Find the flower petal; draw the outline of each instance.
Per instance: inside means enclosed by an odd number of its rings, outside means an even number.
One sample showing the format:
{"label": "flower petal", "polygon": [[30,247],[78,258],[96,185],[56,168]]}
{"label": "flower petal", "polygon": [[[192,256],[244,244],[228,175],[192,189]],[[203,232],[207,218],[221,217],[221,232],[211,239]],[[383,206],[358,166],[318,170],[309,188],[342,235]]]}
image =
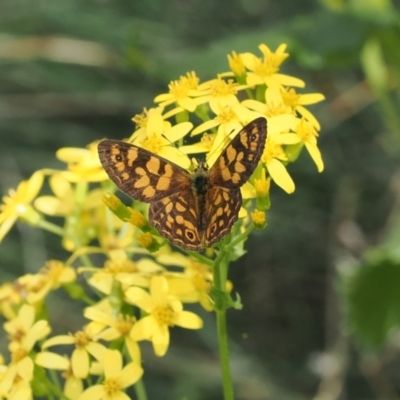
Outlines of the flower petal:
{"label": "flower petal", "polygon": [[183,311],[175,315],[174,322],[175,325],[188,329],[199,329],[203,327],[203,322],[201,318],[195,314],[191,312],[187,311]]}
{"label": "flower petal", "polygon": [[123,368],[123,369],[118,380],[122,388],[125,388],[130,386],[137,382],[142,376],[143,374],[143,369],[137,364],[133,362],[128,364]]}
{"label": "flower petal", "polygon": [[294,182],[288,173],[285,167],[281,162],[276,159],[273,159],[268,163],[267,168],[269,173],[276,184],[288,193],[290,194],[294,192],[295,188]]}
{"label": "flower petal", "polygon": [[169,344],[170,339],[169,330],[167,326],[157,326],[157,328],[154,332],[154,334],[152,340],[154,350],[156,355],[160,357],[165,355],[167,351]]}
{"label": "flower petal", "polygon": [[43,351],[43,352],[38,353],[35,358],[35,364],[36,364],[49,369],[62,370],[68,370],[70,366],[70,362],[67,358],[55,353]]}
{"label": "flower petal", "polygon": [[136,287],[130,287],[125,293],[126,300],[131,304],[135,305],[144,310],[145,312],[150,313],[153,307],[154,307],[153,303],[153,299],[151,297],[148,293],[148,292],[143,289]]}
{"label": "flower petal", "polygon": [[116,379],[120,376],[122,369],[122,357],[120,351],[107,349],[104,353],[103,357],[100,361],[104,371],[105,379]]}
{"label": "flower petal", "polygon": [[315,145],[310,144],[309,142],[305,142],[305,145],[311,157],[317,166],[318,172],[322,172],[324,168],[324,165],[321,154],[317,146]]}
{"label": "flower petal", "polygon": [[103,385],[94,385],[85,390],[78,399],[79,400],[100,400],[106,398],[107,394],[106,393]]}
{"label": "flower petal", "polygon": [[85,349],[81,348],[76,348],[73,352],[72,354],[71,361],[73,373],[76,377],[84,379],[85,378],[86,378],[89,372],[89,356]]}
{"label": "flower petal", "polygon": [[150,340],[153,335],[154,331],[157,327],[157,323],[154,318],[151,315],[140,319],[133,327],[130,333],[130,337],[134,340],[138,341],[143,340]]}

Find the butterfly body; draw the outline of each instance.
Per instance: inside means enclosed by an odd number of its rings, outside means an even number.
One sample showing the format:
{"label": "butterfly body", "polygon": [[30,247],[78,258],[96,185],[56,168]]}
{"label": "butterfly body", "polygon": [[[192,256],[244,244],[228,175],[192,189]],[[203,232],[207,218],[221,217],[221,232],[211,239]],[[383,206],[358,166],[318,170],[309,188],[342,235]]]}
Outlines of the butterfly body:
{"label": "butterfly body", "polygon": [[242,201],[240,188],[248,179],[258,164],[265,146],[266,134],[266,118],[257,118],[244,127],[222,152],[209,170],[201,161],[192,174],[181,167],[144,149],[125,142],[113,140],[104,140],[98,145],[100,159],[109,176],[123,192],[139,201],[150,203],[149,214],[149,221],[159,232],[174,244],[189,250],[199,251],[217,242],[231,230],[232,226],[237,220]]}

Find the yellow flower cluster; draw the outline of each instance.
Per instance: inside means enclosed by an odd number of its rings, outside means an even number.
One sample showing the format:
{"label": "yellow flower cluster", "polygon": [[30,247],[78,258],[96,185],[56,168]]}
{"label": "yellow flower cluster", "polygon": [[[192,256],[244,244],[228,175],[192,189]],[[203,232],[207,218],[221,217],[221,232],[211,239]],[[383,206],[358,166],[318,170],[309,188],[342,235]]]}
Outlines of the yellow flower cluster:
{"label": "yellow flower cluster", "polygon": [[[9,338],[9,361],[0,365],[0,397],[11,399],[32,398],[34,394],[36,370],[49,377],[49,384],[42,380],[41,394],[55,398],[84,399],[122,398],[126,388],[139,381],[143,373],[139,341],[151,340],[156,355],[162,356],[168,351],[170,328],[177,326],[189,329],[200,329],[202,325],[201,317],[184,309],[185,303],[199,303],[207,311],[213,310],[216,300],[209,295],[216,279],[212,268],[227,253],[222,244],[207,250],[205,255],[174,252],[171,247],[147,222],[147,207],[137,202],[128,208],[113,194],[104,191],[115,191],[99,161],[96,142],[85,148],[62,148],[55,155],[67,166],[60,170],[45,169],[38,171],[3,198],[0,208],[0,242],[18,219],[60,236],[62,247],[71,254],[65,262],[50,260],[38,273],[25,275],[13,282],[0,286],[0,312],[6,320],[3,327]],[[229,251],[244,254],[240,248],[253,228],[262,229],[267,225],[265,212],[270,208],[269,193],[273,182],[289,194],[296,188],[286,166],[296,160],[304,146],[319,170],[323,171],[323,162],[317,146],[319,123],[305,106],[321,101],[324,97],[320,94],[300,94],[294,89],[306,86],[300,79],[279,73],[281,65],[288,56],[282,44],[274,53],[265,45],[260,45],[261,57],[250,53],[232,53],[228,58],[231,71],[222,73],[214,79],[201,83],[194,71],[170,83],[168,92],[155,97],[156,106],[133,118],[137,128],[128,140],[187,169],[193,168],[193,163],[187,155],[205,153],[209,167],[217,159],[227,141],[246,124],[260,116],[268,119],[268,137],[260,164],[251,178],[241,189],[245,201],[232,235]],[[62,287],[72,299],[86,303],[84,315],[88,323],[77,332],[50,337],[49,295]],[[48,349],[61,345],[70,345],[69,355],[64,357]],[[56,370],[64,376],[63,388],[57,388],[57,380],[50,381]],[[77,277],[78,273],[93,288],[89,297]],[[46,178],[53,195],[40,195]],[[232,285],[225,279],[221,287],[228,295]],[[192,115],[202,122],[194,129],[190,119]],[[59,225],[54,222],[54,216],[63,222]],[[98,384],[90,385],[92,375]],[[189,144],[183,142],[190,137]]]}

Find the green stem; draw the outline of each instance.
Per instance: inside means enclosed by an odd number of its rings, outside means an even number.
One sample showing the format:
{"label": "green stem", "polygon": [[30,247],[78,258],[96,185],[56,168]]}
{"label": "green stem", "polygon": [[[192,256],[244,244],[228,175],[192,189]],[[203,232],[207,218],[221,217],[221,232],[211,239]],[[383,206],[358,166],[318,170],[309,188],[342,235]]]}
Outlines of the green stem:
{"label": "green stem", "polygon": [[218,339],[220,360],[220,364],[222,379],[224,398],[224,400],[233,400],[234,396],[231,373],[229,359],[228,338],[226,322],[226,310],[222,311],[217,311],[217,325]]}
{"label": "green stem", "polygon": [[222,381],[224,397],[224,400],[233,400],[234,396],[232,378],[230,369],[228,343],[228,338],[226,322],[226,313],[227,307],[225,295],[229,295],[226,292],[226,284],[228,264],[227,263],[227,247],[222,248],[215,261],[213,271],[213,276],[214,288],[216,291],[215,305],[217,322],[217,330],[219,350]]}
{"label": "green stem", "polygon": [[187,251],[187,254],[196,259],[200,262],[211,267],[214,265],[214,262],[208,258],[198,253],[191,251]]}
{"label": "green stem", "polygon": [[38,221],[37,226],[43,229],[60,236],[62,237],[64,234],[64,229],[59,226],[47,221],[43,219],[43,220]]}
{"label": "green stem", "polygon": [[144,384],[142,379],[138,380],[134,386],[136,394],[137,399],[140,400],[146,400],[148,399]]}
{"label": "green stem", "polygon": [[255,228],[254,224],[252,222],[245,230],[244,232],[239,235],[227,246],[226,247],[226,251],[228,254],[230,250],[239,243],[247,239],[247,238],[250,234]]}

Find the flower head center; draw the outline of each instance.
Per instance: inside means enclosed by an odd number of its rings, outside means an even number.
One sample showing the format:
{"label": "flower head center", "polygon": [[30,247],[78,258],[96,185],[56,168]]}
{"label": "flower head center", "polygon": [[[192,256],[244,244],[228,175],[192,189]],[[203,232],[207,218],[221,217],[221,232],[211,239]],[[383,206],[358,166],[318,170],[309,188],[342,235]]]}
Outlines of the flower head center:
{"label": "flower head center", "polygon": [[83,331],[79,331],[74,334],[75,343],[76,347],[81,348],[85,347],[90,341],[90,339],[88,335]]}
{"label": "flower head center", "polygon": [[164,144],[162,139],[160,135],[152,134],[154,135],[149,135],[143,140],[141,142],[142,147],[148,150],[153,153],[158,154],[163,146]]}
{"label": "flower head center", "polygon": [[163,325],[172,326],[175,324],[173,323],[174,317],[174,312],[170,307],[166,306],[159,306],[154,309],[152,313],[153,317],[155,318],[159,325]]}
{"label": "flower head center", "polygon": [[258,58],[255,63],[254,70],[254,72],[258,75],[263,77],[267,77],[272,75],[276,73],[279,69],[280,68],[272,63],[266,61],[268,60],[266,60],[262,61],[262,60]]}
{"label": "flower head center", "polygon": [[224,124],[236,119],[237,118],[236,115],[232,109],[232,107],[226,107],[218,114],[217,119],[218,120],[220,124]]}
{"label": "flower head center", "polygon": [[271,103],[267,104],[265,112],[266,116],[270,118],[278,115],[290,113],[291,112],[285,104],[281,102],[277,103]]}
{"label": "flower head center", "polygon": [[135,318],[127,316],[119,315],[116,324],[116,328],[121,335],[124,336],[128,336],[135,322]]}
{"label": "flower head center", "polygon": [[262,157],[262,161],[267,164],[269,164],[274,158],[279,159],[285,161],[287,160],[287,157],[285,153],[280,145],[271,141],[267,141],[267,145]]}
{"label": "flower head center", "polygon": [[297,126],[296,131],[297,134],[301,139],[304,142],[312,140],[315,140],[315,137],[318,137],[318,132],[317,132],[312,124],[303,118],[299,123]]}
{"label": "flower head center", "polygon": [[17,330],[10,335],[9,334],[10,341],[19,342],[21,342],[24,337],[25,337],[27,332],[21,328],[18,328]]}
{"label": "flower head center", "polygon": [[232,80],[231,79],[227,81],[224,80],[220,78],[218,78],[211,82],[210,87],[210,91],[212,96],[215,97],[221,97],[231,95],[235,95],[237,92],[237,87],[236,89],[237,84]]}
{"label": "flower head center", "polygon": [[106,392],[107,396],[107,397],[112,398],[121,392],[121,387],[119,383],[114,379],[105,379],[104,383],[103,384],[104,391]]}
{"label": "flower head center", "polygon": [[296,92],[293,88],[287,89],[282,88],[281,90],[281,94],[284,104],[290,107],[295,107],[299,104],[299,100],[301,96],[298,94]]}
{"label": "flower head center", "polygon": [[22,348],[16,349],[18,350],[13,351],[11,356],[12,360],[13,363],[17,363],[23,359],[28,355],[26,351]]}

